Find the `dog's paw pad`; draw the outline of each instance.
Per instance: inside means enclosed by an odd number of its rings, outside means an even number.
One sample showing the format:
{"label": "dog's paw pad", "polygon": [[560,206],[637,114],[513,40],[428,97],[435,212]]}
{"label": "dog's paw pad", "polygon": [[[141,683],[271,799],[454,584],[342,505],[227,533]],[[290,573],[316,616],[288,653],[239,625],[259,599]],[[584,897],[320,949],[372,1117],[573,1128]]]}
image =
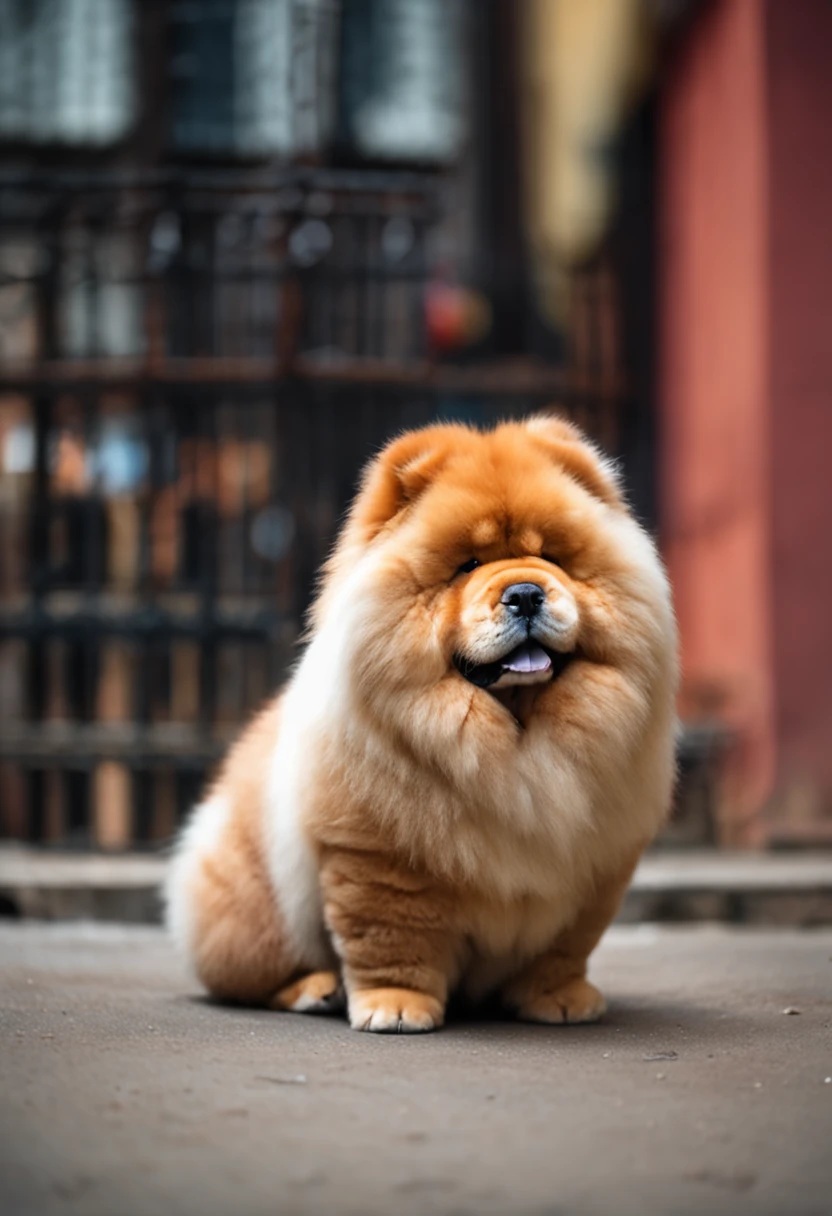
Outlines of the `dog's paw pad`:
{"label": "dog's paw pad", "polygon": [[520,1006],[516,1015],[522,1020],[553,1024],[595,1022],[606,1012],[606,1003],[602,994],[594,985],[582,978],[575,978],[551,992],[541,992]]}
{"label": "dog's paw pad", "polygon": [[341,979],[336,971],[322,971],[308,974],[278,991],[270,1002],[271,1008],[289,1011],[309,1013],[335,1013],[343,1009],[345,1001]]}
{"label": "dog's paw pad", "polygon": [[413,990],[392,988],[362,990],[352,993],[349,999],[349,1020],[353,1029],[380,1033],[417,1033],[429,1031],[442,1025],[444,1014],[443,1006],[436,998]]}

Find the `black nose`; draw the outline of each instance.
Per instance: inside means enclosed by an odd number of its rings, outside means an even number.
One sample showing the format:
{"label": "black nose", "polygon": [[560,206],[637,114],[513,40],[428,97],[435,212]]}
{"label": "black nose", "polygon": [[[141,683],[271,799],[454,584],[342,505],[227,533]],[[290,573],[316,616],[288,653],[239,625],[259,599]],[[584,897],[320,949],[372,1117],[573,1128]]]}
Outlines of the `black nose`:
{"label": "black nose", "polygon": [[510,613],[517,617],[522,617],[530,621],[536,616],[544,602],[545,596],[543,589],[538,584],[528,583],[520,583],[507,586],[501,597],[501,603],[507,607]]}

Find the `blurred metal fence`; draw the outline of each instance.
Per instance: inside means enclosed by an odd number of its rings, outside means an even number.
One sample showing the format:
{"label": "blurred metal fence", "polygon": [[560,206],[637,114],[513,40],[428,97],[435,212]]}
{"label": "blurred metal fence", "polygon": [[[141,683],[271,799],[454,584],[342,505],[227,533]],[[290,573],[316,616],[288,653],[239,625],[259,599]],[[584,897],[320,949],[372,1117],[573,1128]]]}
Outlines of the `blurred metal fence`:
{"label": "blurred metal fence", "polygon": [[166,840],[241,720],[266,698],[290,665],[315,576],[365,459],[395,431],[446,416],[486,423],[556,402],[610,450],[631,460],[643,405],[624,391],[614,279],[599,269],[576,282],[572,332],[560,365],[526,358],[439,363],[428,349],[424,305],[432,235],[442,213],[436,178],[400,173],[288,169],[282,172],[0,176],[0,835],[51,843],[120,847]]}

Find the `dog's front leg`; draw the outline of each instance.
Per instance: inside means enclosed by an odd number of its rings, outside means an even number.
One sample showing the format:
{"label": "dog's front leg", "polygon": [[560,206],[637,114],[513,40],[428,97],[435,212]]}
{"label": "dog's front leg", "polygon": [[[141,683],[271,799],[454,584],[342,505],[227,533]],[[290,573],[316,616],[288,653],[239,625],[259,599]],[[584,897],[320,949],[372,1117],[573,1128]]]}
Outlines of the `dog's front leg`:
{"label": "dog's front leg", "polygon": [[550,947],[503,987],[502,1002],[522,1020],[549,1023],[570,1023],[597,1021],[607,1009],[603,994],[586,978],[588,960],[617,911],[628,886],[637,861],[637,855],[630,859],[615,872],[597,881],[592,894],[571,924],[560,933]]}
{"label": "dog's front leg", "polygon": [[433,1030],[442,1024],[458,941],[453,931],[449,896],[430,879],[395,863],[380,853],[330,848],[321,852],[320,877],[327,925],[342,961],[350,1024],[354,1029],[377,1032],[409,1033]]}

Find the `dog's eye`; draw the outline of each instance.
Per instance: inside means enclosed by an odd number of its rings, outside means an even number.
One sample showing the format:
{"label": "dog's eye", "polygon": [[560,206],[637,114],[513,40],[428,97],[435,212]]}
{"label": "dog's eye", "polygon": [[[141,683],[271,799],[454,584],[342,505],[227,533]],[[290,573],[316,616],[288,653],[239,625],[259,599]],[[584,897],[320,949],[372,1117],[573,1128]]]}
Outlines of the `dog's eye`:
{"label": "dog's eye", "polygon": [[456,571],[456,575],[470,573],[481,565],[481,562],[476,558],[471,558],[461,565]]}
{"label": "dog's eye", "polygon": [[550,564],[558,567],[562,567],[562,562],[557,558],[549,554],[542,554],[542,559]]}

